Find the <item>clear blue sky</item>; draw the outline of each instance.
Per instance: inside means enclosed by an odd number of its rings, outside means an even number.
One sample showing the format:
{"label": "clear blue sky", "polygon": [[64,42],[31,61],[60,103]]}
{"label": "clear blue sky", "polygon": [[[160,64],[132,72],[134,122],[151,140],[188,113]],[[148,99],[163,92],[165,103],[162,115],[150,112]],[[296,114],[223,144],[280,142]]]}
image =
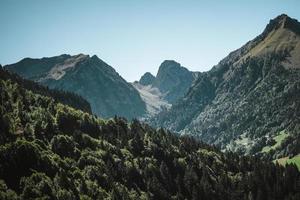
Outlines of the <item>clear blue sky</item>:
{"label": "clear blue sky", "polygon": [[63,54],[74,54],[83,53],[91,55],[95,54],[112,66],[128,81],[137,80],[146,71],[156,74],[158,67],[163,60],[172,59],[179,62],[190,70],[204,71],[208,70],[231,51],[236,49],[263,31],[266,24],[273,18],[280,14],[285,13],[294,18],[300,19],[300,0],[225,0],[190,1],[186,0],[153,0],[149,1],[137,0],[107,0],[103,1],[85,0],[0,0],[0,61],[2,65],[16,62],[25,57],[46,57]]}

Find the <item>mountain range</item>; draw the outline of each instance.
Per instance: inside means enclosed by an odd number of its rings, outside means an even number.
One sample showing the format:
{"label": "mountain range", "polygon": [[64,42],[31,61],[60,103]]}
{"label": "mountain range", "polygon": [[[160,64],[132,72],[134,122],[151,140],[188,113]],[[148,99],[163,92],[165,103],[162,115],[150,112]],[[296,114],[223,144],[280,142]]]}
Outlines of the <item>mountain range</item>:
{"label": "mountain range", "polygon": [[0,67],[0,199],[157,199],[266,200],[300,200],[300,39],[300,22],[283,14],[270,21],[261,34],[238,49],[232,52],[207,72],[192,72],[171,59],[163,61],[155,76],[148,72],[143,75],[140,80],[133,83],[126,82],[113,68],[96,56],[83,55],[63,55],[38,59],[26,58],[17,63]]}
{"label": "mountain range", "polygon": [[92,56],[81,54],[72,56],[64,54],[59,56],[38,59],[26,58],[14,64],[4,66],[5,69],[18,74],[24,78],[28,79],[49,87],[49,88],[72,92],[85,98],[90,102],[93,113],[105,118],[109,118],[118,115],[129,119],[136,118],[147,118],[156,114],[164,108],[169,108],[172,104],[185,95],[188,89],[197,76],[198,72],[191,72],[175,61],[167,60],[160,65],[156,78],[150,72],[144,74],[139,82],[131,83],[126,82],[114,69],[96,56]]}
{"label": "mountain range", "polygon": [[[182,135],[192,135],[210,144],[214,144],[224,150],[230,150],[248,155],[261,155],[273,159],[290,156],[296,156],[299,152],[299,115],[300,53],[300,25],[298,21],[283,14],[270,21],[263,32],[240,48],[232,52],[209,71],[205,72],[192,72],[173,60],[165,60],[159,67],[156,76],[148,72],[143,75],[140,80],[133,83],[128,83],[110,66],[96,56],[90,56],[82,54],[73,56],[64,55],[48,58],[36,59],[26,58],[15,64],[7,65],[3,68],[18,74],[27,79],[32,80],[52,88],[73,92],[85,98],[90,102],[93,113],[106,118],[116,115],[123,116],[130,119],[135,118],[143,119],[156,127],[163,127]],[[275,138],[284,138],[279,143]]]}
{"label": "mountain range", "polygon": [[[231,150],[253,155],[267,153],[274,159],[286,156],[296,156],[299,152],[300,95],[300,22],[285,15],[281,15],[270,21],[263,33],[228,55],[209,71],[199,74],[198,78],[185,96],[168,110],[165,110],[152,118],[152,125],[166,127],[180,134],[188,134],[193,135],[208,143],[217,145],[224,150]],[[284,137],[283,141],[277,144],[276,137]]]}

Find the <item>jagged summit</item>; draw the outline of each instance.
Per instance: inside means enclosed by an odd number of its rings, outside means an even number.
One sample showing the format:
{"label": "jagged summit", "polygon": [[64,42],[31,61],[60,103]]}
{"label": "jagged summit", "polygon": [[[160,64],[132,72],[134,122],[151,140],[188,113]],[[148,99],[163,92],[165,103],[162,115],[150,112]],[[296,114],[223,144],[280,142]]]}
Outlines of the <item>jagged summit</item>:
{"label": "jagged summit", "polygon": [[270,21],[262,33],[252,40],[248,42],[240,48],[230,53],[227,57],[220,61],[219,65],[224,65],[225,63],[229,65],[237,65],[241,63],[250,58],[257,57],[263,57],[267,55],[274,55],[281,56],[285,59],[281,64],[286,68],[300,68],[300,23],[295,19],[293,19],[286,15],[282,14],[275,18]]}
{"label": "jagged summit", "polygon": [[165,94],[165,98],[168,102],[172,103],[176,101],[183,96],[191,85],[194,79],[193,72],[190,71],[184,67],[179,63],[173,60],[166,60],[164,61],[163,61],[159,68],[157,75],[153,83],[153,86],[159,88],[160,91]]}
{"label": "jagged summit", "polygon": [[298,20],[292,18],[285,14],[281,14],[275,18],[270,20],[269,24],[266,27],[264,32],[270,32],[274,30],[279,30],[277,29],[283,28],[288,29],[298,34],[300,34],[300,24],[298,21]]}
{"label": "jagged summit", "polygon": [[156,77],[158,77],[163,73],[167,72],[171,72],[172,71],[173,73],[178,71],[182,69],[186,69],[187,71],[187,69],[181,66],[181,64],[173,60],[166,60],[162,62],[157,73]]}
{"label": "jagged summit", "polygon": [[174,60],[165,60],[161,63],[160,67],[175,66],[180,66],[180,63],[179,63]]}
{"label": "jagged summit", "polygon": [[150,72],[147,72],[140,78],[139,83],[143,85],[151,85],[155,79],[155,75],[154,77]]}

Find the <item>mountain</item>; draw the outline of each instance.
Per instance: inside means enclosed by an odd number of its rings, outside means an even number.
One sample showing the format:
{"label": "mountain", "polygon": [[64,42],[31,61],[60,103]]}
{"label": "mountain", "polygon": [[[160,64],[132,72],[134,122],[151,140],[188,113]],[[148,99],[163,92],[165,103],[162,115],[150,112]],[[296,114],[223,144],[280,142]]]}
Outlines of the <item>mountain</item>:
{"label": "mountain", "polygon": [[140,78],[139,83],[142,85],[146,85],[144,86],[149,85],[150,85],[154,82],[155,78],[155,76],[153,76],[150,72],[147,72]]}
{"label": "mountain", "polygon": [[192,72],[187,69],[183,67],[178,63],[172,60],[165,60],[160,66],[156,77],[151,74],[152,73],[146,72],[140,79],[140,80],[133,83],[132,84],[139,92],[146,105],[147,113],[142,118],[147,119],[159,113],[160,111],[169,109],[177,100],[183,97],[191,86],[193,82],[198,76],[199,72]]}
{"label": "mountain", "polygon": [[239,49],[231,53],[209,71],[201,74],[184,97],[169,110],[164,110],[152,119],[152,125],[166,127],[181,134],[191,134],[210,144],[214,144],[225,150],[231,150],[246,154],[255,154],[265,156],[272,159],[297,156],[300,152],[299,146],[300,142],[299,124],[300,120],[300,22],[285,15],[281,15],[270,21],[261,35],[250,41]]}
{"label": "mountain", "polygon": [[116,115],[132,118],[140,116],[144,114],[146,109],[145,105],[136,89],[132,85],[128,83],[110,66],[96,56],[91,56],[80,54],[74,56],[64,55],[47,58],[37,59],[26,58],[17,63],[4,66],[4,68],[20,75],[23,77],[37,82],[48,87],[66,91],[70,91],[82,96],[90,102],[93,113],[106,118]]}
{"label": "mountain", "polygon": [[145,85],[138,82],[131,83],[139,93],[143,101],[145,102],[146,106],[147,113],[141,118],[139,119],[147,119],[159,113],[161,110],[168,109],[171,107],[171,104],[167,102],[164,98],[164,96],[157,87],[152,87],[152,85]]}
{"label": "mountain", "polygon": [[15,82],[20,85],[24,88],[28,90],[37,94],[53,98],[55,101],[61,103],[88,113],[92,113],[90,104],[85,99],[80,96],[70,92],[63,91],[51,89],[48,88],[26,79],[24,79],[16,74],[10,72],[2,69],[2,67],[0,64],[0,79],[3,80],[10,80]]}
{"label": "mountain", "polygon": [[153,82],[152,86],[158,88],[164,95],[164,99],[168,101],[168,102],[172,104],[185,95],[188,89],[192,84],[194,77],[193,72],[192,72],[187,69],[183,67],[178,63],[172,60],[165,60],[160,66],[158,72],[154,81]]}
{"label": "mountain", "polygon": [[95,116],[56,102],[53,98],[37,94],[25,88],[13,79],[1,79],[0,84],[1,95],[0,106],[0,199],[105,199],[183,199],[208,199],[212,200],[229,199],[233,200],[266,199],[284,199],[295,200],[300,198],[299,186],[300,174],[295,165],[291,164],[285,167],[251,157],[241,157],[233,153],[223,153],[214,147],[205,144],[190,137],[180,137],[162,129],[157,130],[134,119],[130,124],[125,119],[117,117],[109,120],[104,120]]}

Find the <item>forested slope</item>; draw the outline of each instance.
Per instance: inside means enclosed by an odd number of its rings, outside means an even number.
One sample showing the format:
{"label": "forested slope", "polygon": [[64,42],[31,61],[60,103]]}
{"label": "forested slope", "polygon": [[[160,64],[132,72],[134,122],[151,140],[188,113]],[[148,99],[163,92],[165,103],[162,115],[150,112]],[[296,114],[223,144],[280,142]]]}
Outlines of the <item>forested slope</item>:
{"label": "forested slope", "polygon": [[300,199],[300,174],[295,165],[280,166],[251,157],[240,157],[232,153],[222,153],[214,147],[209,146],[189,137],[178,137],[162,129],[156,130],[135,120],[129,124],[125,119],[116,117],[111,120],[105,121],[89,114],[55,102],[52,98],[36,94],[24,88],[13,80],[9,79],[0,79],[0,86],[1,99],[0,132],[0,199],[149,199],[220,199],[224,200],[245,199],[265,200]]}
{"label": "forested slope", "polygon": [[60,90],[50,89],[47,87],[38,84],[32,81],[25,79],[22,78],[16,74],[7,71],[3,69],[2,68],[0,64],[0,79],[5,80],[11,79],[12,80],[28,90],[34,91],[34,93],[42,95],[51,97],[56,101],[70,106],[74,108],[79,109],[85,112],[92,113],[90,104],[85,99],[78,95],[71,92],[64,91]]}

